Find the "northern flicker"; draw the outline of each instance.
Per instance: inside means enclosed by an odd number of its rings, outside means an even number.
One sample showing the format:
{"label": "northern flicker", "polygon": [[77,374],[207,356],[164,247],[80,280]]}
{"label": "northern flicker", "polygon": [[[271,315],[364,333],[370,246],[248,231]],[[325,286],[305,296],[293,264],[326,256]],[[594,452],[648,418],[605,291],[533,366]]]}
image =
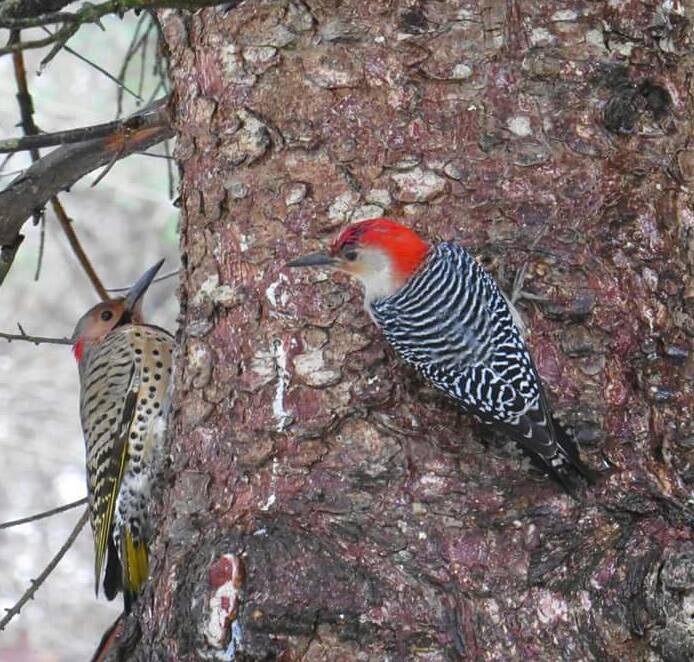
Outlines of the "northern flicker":
{"label": "northern flicker", "polygon": [[95,588],[97,595],[102,577],[104,593],[110,601],[122,589],[126,613],[130,611],[131,605],[148,576],[148,540],[151,534],[148,512],[153,463],[164,436],[171,384],[173,337],[164,329],[144,323],[141,310],[142,298],[162,264],[163,259],[142,275],[125,296],[100,303],[89,310],[79,321],[73,335],[73,351],[79,367],[80,387],[80,413],[86,448],[87,482],[91,521],[95,546]]}

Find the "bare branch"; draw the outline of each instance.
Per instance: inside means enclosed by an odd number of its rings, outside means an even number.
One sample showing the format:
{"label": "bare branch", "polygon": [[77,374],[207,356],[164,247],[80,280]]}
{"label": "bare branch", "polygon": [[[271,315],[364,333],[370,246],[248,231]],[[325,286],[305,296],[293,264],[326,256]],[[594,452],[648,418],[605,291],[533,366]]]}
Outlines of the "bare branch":
{"label": "bare branch", "polygon": [[[132,38],[127,51],[124,57],[117,77],[121,82],[125,80],[127,70],[130,60],[139,47],[141,42],[140,32],[145,21],[152,16],[144,12],[139,18]],[[117,92],[117,102],[116,119],[121,116],[123,104],[123,90],[119,88]]]}
{"label": "bare branch", "polygon": [[73,251],[79,262],[93,286],[102,300],[107,300],[109,297],[101,281],[96,273],[73,228],[71,219],[67,215],[62,205],[56,196],[51,199],[51,205],[59,223]]}
{"label": "bare branch", "polygon": [[165,154],[158,154],[150,152],[142,152],[137,155],[139,156],[143,156],[155,158],[164,159],[170,161],[175,161],[175,158],[173,156]]}
{"label": "bare branch", "polygon": [[122,119],[115,121],[86,127],[36,135],[0,140],[0,153],[11,153],[38,148],[76,143],[111,135],[118,130],[123,128],[124,123]]}
{"label": "bare branch", "polygon": [[40,17],[57,12],[75,0],[4,0],[0,9],[0,19],[11,18]]}
{"label": "bare branch", "polygon": [[78,20],[76,15],[68,12],[59,12],[40,15],[33,17],[21,17],[13,18],[4,16],[0,8],[0,28],[15,30],[29,29],[54,24],[69,22]]}
{"label": "bare branch", "polygon": [[15,616],[19,614],[22,608],[29,600],[33,598],[36,592],[55,568],[72,545],[84,526],[88,519],[89,514],[88,509],[85,509],[82,515],[73,529],[66,541],[39,576],[35,579],[31,580],[31,585],[14,605],[10,608],[6,610],[6,614],[0,621],[0,631],[3,631],[7,625]]}
{"label": "bare branch", "polygon": [[[16,53],[25,50],[40,48],[53,44],[59,36],[61,39],[69,29],[70,30],[74,27],[78,29],[79,25],[74,26],[70,25],[62,28],[51,36],[26,42],[19,41],[9,42],[7,46],[0,48],[0,55],[11,53]],[[27,26],[22,26],[16,29],[22,29]]]}
{"label": "bare branch", "polygon": [[15,241],[11,244],[0,246],[0,286],[3,282],[12,265],[17,251],[24,239],[24,235],[17,234]]}
{"label": "bare branch", "polygon": [[4,332],[0,332],[0,338],[7,340],[9,342],[16,340],[30,342],[36,345],[45,344],[50,344],[71,345],[72,343],[71,339],[67,338],[48,337],[38,336],[30,336],[23,332],[19,334],[13,334]]}
{"label": "bare branch", "polygon": [[[26,136],[39,134],[39,130],[34,121],[33,116],[34,112],[33,101],[28,85],[24,60],[22,52],[13,53],[13,64],[17,89],[17,99],[20,112],[21,126]],[[43,212],[35,210],[32,215],[34,220],[34,224],[40,223],[40,241],[34,280],[38,281],[43,261],[45,242],[45,216]],[[19,30],[13,30],[10,34],[9,43],[18,43],[21,39],[21,34]],[[37,161],[40,157],[39,149],[30,149],[31,162]]]}
{"label": "bare branch", "polygon": [[[76,235],[63,206],[56,195],[51,198],[51,205],[73,251],[99,296],[104,300],[108,297],[103,285],[94,270]],[[21,117],[21,125],[27,138],[38,135],[39,130],[33,119],[34,107],[26,75],[23,53],[19,52],[13,55],[13,61],[18,92],[17,96],[19,104]],[[39,251],[35,280],[38,280],[43,259],[45,239],[45,214],[35,211],[33,215],[41,221],[41,229]],[[39,161],[40,155],[38,149],[34,146],[30,151],[32,162]],[[11,39],[19,40],[19,31],[12,31]]]}
{"label": "bare branch", "polygon": [[36,209],[43,207],[50,198],[60,191],[69,187],[86,174],[112,161],[114,157],[122,158],[132,153],[143,151],[173,135],[166,106],[167,99],[163,98],[119,123],[117,129],[107,136],[74,144],[61,146],[39,160],[0,193],[0,245],[12,245],[27,217]]}
{"label": "bare branch", "polygon": [[62,45],[78,30],[81,25],[91,23],[100,23],[100,19],[109,14],[121,15],[131,9],[139,10],[165,8],[174,8],[194,10],[199,8],[221,4],[218,0],[109,0],[97,5],[85,3],[75,12],[48,13],[37,15],[27,15],[15,18],[11,13],[0,7],[0,27],[14,30],[44,26],[52,24],[63,24],[58,30],[49,37],[25,42],[19,42],[0,48],[0,54],[42,47],[52,44]]}
{"label": "bare branch", "polygon": [[34,281],[38,281],[40,276],[41,268],[43,263],[43,259],[45,247],[46,232],[45,231],[46,225],[45,218],[45,214],[40,214],[40,229],[39,248],[37,258],[37,262],[35,271],[34,276]]}
{"label": "bare branch", "polygon": [[[34,121],[33,116],[34,111],[32,98],[28,86],[24,61],[22,52],[18,52],[13,55],[13,65],[17,90],[17,99],[20,112],[21,126],[25,135],[28,136],[38,134],[39,130]],[[20,31],[14,29],[10,35],[9,44],[18,43],[21,38]],[[31,149],[30,152],[32,162],[38,161],[40,155],[38,149]],[[41,221],[42,214],[36,211],[33,213],[34,223],[37,224]]]}
{"label": "bare branch", "polygon": [[0,530],[6,529],[47,518],[74,508],[78,507],[87,503],[87,496],[80,499],[30,516],[6,522],[0,523]]}

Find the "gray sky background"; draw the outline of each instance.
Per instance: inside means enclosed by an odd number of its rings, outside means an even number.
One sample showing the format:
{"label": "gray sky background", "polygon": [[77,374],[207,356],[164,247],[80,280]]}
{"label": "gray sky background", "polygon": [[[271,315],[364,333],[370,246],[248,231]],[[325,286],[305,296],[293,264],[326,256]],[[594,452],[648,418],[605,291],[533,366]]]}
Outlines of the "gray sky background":
{"label": "gray sky background", "polygon": [[[79,422],[77,370],[69,347],[0,341],[0,522],[26,516],[85,496],[84,449]],[[166,257],[163,273],[178,268],[177,212],[169,198],[166,160],[137,155],[117,164],[95,188],[89,188],[97,173],[88,176],[61,199],[83,245],[106,287],[127,286],[160,257]],[[0,635],[0,662],[44,662],[89,659],[103,633],[120,611],[121,600],[111,603],[94,597],[91,529],[86,526],[75,545],[34,598]],[[49,210],[47,215],[44,259],[39,280],[34,282],[40,231],[29,222],[24,226],[25,241],[0,292],[0,330],[16,333],[18,321],[30,335],[70,336],[78,318],[98,300]],[[43,52],[31,52],[26,57],[30,88],[34,98],[36,124],[46,132],[111,121],[116,113],[116,87],[112,81],[68,53],[62,51],[39,77],[36,73]],[[0,531],[0,612],[14,604],[67,538],[81,511],[73,510],[50,519]],[[106,33],[95,27],[83,28],[68,46],[117,75],[138,19],[130,15],[125,20],[105,19]],[[11,57],[0,57],[0,138],[20,135]],[[151,321],[174,331],[177,308],[175,293],[177,278],[153,286],[144,307]],[[28,161],[16,155],[3,172],[20,170]],[[150,53],[144,97],[148,98],[152,88]],[[136,64],[129,73],[129,84],[136,88],[140,68]],[[126,97],[126,113],[135,108],[133,100]],[[13,179],[0,175],[0,189]]]}

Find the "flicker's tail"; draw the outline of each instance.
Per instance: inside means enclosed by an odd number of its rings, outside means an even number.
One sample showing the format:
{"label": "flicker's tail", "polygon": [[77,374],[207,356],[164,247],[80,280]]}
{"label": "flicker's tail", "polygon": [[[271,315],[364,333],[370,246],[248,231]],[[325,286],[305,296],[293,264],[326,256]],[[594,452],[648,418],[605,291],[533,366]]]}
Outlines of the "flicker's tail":
{"label": "flicker's tail", "polygon": [[148,551],[147,545],[143,540],[134,538],[130,529],[126,528],[123,532],[121,546],[121,561],[123,568],[122,576],[124,600],[126,613],[130,611],[132,603],[140,592],[148,577],[149,570]]}
{"label": "flicker's tail", "polygon": [[[106,552],[106,568],[104,572],[103,583],[104,594],[108,600],[113,600],[122,587],[122,575],[121,564],[118,551],[111,532],[108,537]],[[97,582],[98,582],[99,574],[97,574]],[[97,584],[97,595],[98,593],[98,583]]]}

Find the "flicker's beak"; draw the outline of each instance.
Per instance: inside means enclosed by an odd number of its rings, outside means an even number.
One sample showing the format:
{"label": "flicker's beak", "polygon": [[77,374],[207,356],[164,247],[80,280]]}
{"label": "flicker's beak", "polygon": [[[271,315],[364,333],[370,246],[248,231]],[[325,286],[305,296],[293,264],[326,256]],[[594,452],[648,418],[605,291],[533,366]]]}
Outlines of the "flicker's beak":
{"label": "flicker's beak", "polygon": [[317,252],[305,255],[298,258],[287,263],[285,266],[290,267],[323,266],[334,267],[338,266],[339,260],[326,253]]}
{"label": "flicker's beak", "polygon": [[125,310],[130,312],[134,311],[136,306],[151,284],[164,262],[163,258],[153,266],[147,270],[129,290],[124,300]]}

